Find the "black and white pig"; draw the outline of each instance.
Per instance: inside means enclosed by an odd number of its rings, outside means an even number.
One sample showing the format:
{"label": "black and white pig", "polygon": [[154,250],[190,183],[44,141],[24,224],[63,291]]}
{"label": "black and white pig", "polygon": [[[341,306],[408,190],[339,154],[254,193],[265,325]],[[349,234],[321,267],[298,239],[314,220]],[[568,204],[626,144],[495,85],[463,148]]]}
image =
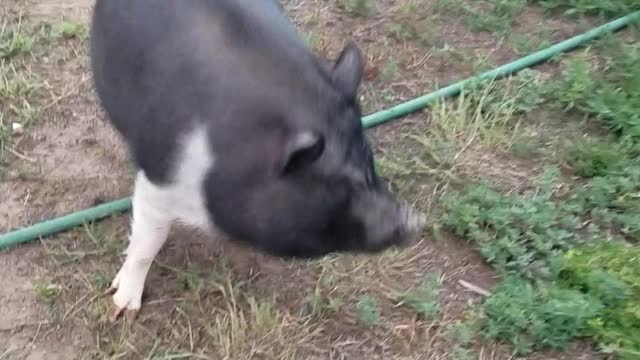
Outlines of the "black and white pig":
{"label": "black and white pig", "polygon": [[391,246],[405,244],[416,238],[425,222],[424,216],[393,199],[375,172],[372,152],[365,138],[357,94],[363,73],[363,58],[358,47],[349,41],[333,65],[319,60],[300,38],[278,0],[96,0],[91,27],[91,63],[97,95],[114,128],[122,136],[138,169],[134,187],[132,225],[126,259],[112,283],[115,319],[124,311],[134,317],[141,304],[141,298],[149,267],[162,246],[174,221],[180,221],[208,231],[218,230],[229,237],[278,257],[313,258],[337,251],[378,252]]}

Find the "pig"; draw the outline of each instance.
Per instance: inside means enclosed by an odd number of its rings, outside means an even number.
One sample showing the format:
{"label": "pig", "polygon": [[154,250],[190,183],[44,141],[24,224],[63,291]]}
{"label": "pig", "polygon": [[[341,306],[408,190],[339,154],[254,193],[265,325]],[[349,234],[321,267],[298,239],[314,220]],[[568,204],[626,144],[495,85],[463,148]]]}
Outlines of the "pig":
{"label": "pig", "polygon": [[358,92],[364,72],[364,57],[355,42],[348,39],[334,63],[318,58],[299,36],[278,0],[96,0],[92,13],[90,36],[90,62],[97,97],[111,125],[125,143],[136,171],[132,200],[131,230],[125,260],[111,284],[114,321],[122,315],[133,320],[139,310],[148,271],[174,223],[180,222],[212,234],[215,230],[232,240],[279,258],[312,259],[338,252],[377,253],[391,247],[411,244],[419,235],[426,219],[420,212],[396,199],[375,170],[373,155],[362,124]]}

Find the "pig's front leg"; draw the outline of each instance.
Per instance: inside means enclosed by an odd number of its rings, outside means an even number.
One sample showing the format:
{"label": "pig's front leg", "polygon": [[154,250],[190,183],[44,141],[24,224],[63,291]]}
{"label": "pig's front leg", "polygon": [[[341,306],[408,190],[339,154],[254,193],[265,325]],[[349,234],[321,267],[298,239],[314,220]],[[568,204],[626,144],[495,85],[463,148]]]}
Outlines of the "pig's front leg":
{"label": "pig's front leg", "polygon": [[133,321],[141,306],[141,301],[147,274],[154,259],[166,240],[174,219],[168,214],[164,206],[163,191],[149,181],[143,173],[139,172],[136,179],[132,203],[133,209],[132,228],[126,253],[126,258],[118,273],[112,283],[111,290],[115,307],[111,316],[111,321],[115,321],[124,311],[126,321]]}

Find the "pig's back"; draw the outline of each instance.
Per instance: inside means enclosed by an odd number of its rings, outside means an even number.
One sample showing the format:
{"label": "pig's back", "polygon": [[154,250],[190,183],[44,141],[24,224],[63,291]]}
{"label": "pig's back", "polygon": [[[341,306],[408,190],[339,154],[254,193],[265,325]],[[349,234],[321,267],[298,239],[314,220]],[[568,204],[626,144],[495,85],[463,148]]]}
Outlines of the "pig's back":
{"label": "pig's back", "polygon": [[315,57],[299,38],[276,0],[96,0],[91,33],[91,62],[97,94],[112,124],[128,144],[133,160],[146,171],[149,178],[162,181],[167,177],[174,162],[182,135],[193,128],[194,122],[203,121],[220,137],[233,140],[252,127],[256,116],[229,116],[233,109],[251,108],[250,102],[266,103],[281,109],[289,106],[289,102],[300,105],[316,97],[303,95],[317,91],[316,87],[326,87],[327,76],[318,69]]}
{"label": "pig's back", "polygon": [[246,68],[255,68],[261,57],[270,54],[296,67],[297,62],[309,62],[309,53],[295,32],[276,0],[192,0],[170,1],[144,0],[96,0],[93,18],[91,56],[96,90],[115,127],[129,139],[149,130],[151,126],[175,132],[179,129],[177,122],[192,121],[198,114],[209,110],[202,109],[205,103],[215,102],[218,92],[243,87],[256,81],[247,77],[261,75],[247,73]]}

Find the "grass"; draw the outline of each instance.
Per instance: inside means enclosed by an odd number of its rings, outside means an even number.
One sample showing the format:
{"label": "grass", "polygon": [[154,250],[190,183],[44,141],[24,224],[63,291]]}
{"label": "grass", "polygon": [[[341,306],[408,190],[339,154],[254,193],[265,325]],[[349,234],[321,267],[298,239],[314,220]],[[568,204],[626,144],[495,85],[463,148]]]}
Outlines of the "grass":
{"label": "grass", "polygon": [[85,24],[79,22],[71,21],[62,21],[52,25],[51,30],[51,34],[56,37],[60,37],[65,39],[84,38],[87,34],[87,29]]}
{"label": "grass", "polygon": [[452,358],[455,360],[470,360],[477,359],[478,357],[473,350],[472,346],[475,340],[478,330],[474,319],[464,321],[460,320],[446,324],[444,328],[444,334],[451,344],[452,354]]}
{"label": "grass", "polygon": [[75,39],[83,40],[87,33],[86,27],[83,23],[72,21],[62,21],[51,24],[43,24],[35,25],[26,21],[21,15],[16,22],[5,21],[0,27],[0,162],[4,162],[8,150],[18,157],[28,160],[28,156],[23,156],[11,147],[11,143],[14,124],[21,127],[24,132],[41,114],[44,106],[50,106],[41,103],[46,96],[42,90],[51,86],[32,69],[32,64],[34,57],[43,55],[41,50],[53,39],[59,38],[64,40]]}
{"label": "grass", "polygon": [[331,266],[325,262],[320,263],[321,272],[312,293],[307,296],[306,300],[306,304],[308,308],[308,313],[313,317],[322,317],[339,312],[344,304],[343,299],[335,291],[335,278],[331,269]]}
{"label": "grass", "polygon": [[503,194],[484,184],[469,186],[447,198],[443,219],[444,226],[475,245],[480,252],[503,276],[503,281],[481,306],[480,313],[481,332],[488,338],[509,341],[517,354],[527,354],[534,350],[548,348],[566,350],[573,339],[589,335],[600,345],[600,349],[621,359],[635,359],[640,353],[640,317],[637,311],[640,306],[636,292],[640,279],[637,268],[640,213],[637,200],[640,193],[640,157],[637,128],[640,124],[638,94],[640,53],[636,45],[614,43],[606,48],[603,71],[597,71],[583,54],[565,62],[562,79],[545,83],[540,94],[546,101],[555,100],[566,111],[588,116],[608,128],[613,136],[588,138],[572,142],[563,153],[563,160],[583,181],[570,185],[568,192],[560,193],[560,173],[551,167],[541,179],[535,190],[525,193]]}
{"label": "grass", "polygon": [[438,0],[436,8],[449,14],[462,18],[463,22],[473,31],[479,32],[483,31],[497,33],[502,35],[506,35],[512,27],[515,17],[520,14],[526,4],[526,0],[491,0],[471,2],[460,0]]}
{"label": "grass", "polygon": [[[109,297],[100,297],[83,311],[89,322],[99,325],[97,331],[98,337],[103,339],[96,350],[96,356],[107,358],[145,353],[150,358],[200,358],[207,359],[214,354],[221,359],[241,358],[256,351],[270,358],[295,359],[295,345],[306,335],[302,332],[295,333],[300,326],[300,318],[294,317],[287,312],[277,308],[273,300],[249,295],[245,289],[246,283],[233,278],[229,271],[204,271],[200,268],[181,270],[162,263],[156,263],[160,268],[175,276],[184,287],[172,290],[180,292],[179,298],[168,316],[168,324],[150,339],[140,339],[140,335],[125,327],[111,325],[107,319],[111,304]],[[210,355],[206,356],[197,350],[195,343],[210,343]],[[107,284],[100,275],[96,289],[98,293]],[[135,348],[130,345],[133,340],[145,340]]]}
{"label": "grass", "polygon": [[[633,340],[640,329],[640,316],[634,320],[633,309],[640,305],[636,300],[630,300],[613,315],[607,296],[616,298],[616,293],[623,294],[632,290],[640,280],[631,270],[637,257],[631,253],[622,256],[621,245],[612,245],[619,251],[612,253],[580,250],[591,244],[602,244],[600,238],[606,234],[597,226],[591,223],[583,232],[584,224],[578,215],[587,216],[589,212],[576,214],[577,210],[585,210],[575,203],[580,197],[564,201],[551,198],[550,186],[529,196],[515,195],[505,196],[483,187],[474,187],[452,198],[445,219],[446,225],[477,245],[479,250],[505,277],[504,282],[484,304],[482,310],[484,317],[483,332],[487,337],[511,341],[517,353],[529,353],[532,349],[549,348],[565,349],[574,337],[590,335],[607,345],[613,341],[620,354],[637,352],[637,345]],[[595,254],[602,259],[599,266],[611,259],[611,268],[598,271]],[[568,270],[583,281],[566,281]],[[577,268],[575,254],[582,254],[581,268]],[[597,326],[613,323],[615,330]],[[623,313],[627,313],[627,321],[620,325]],[[634,223],[638,221],[637,213],[631,213]],[[607,210],[595,207],[591,213]],[[565,285],[557,285],[558,279],[564,279]],[[588,284],[594,284],[600,288],[589,288]],[[616,256],[620,256],[619,261],[612,261]],[[627,344],[627,348],[618,344]]]}
{"label": "grass", "polygon": [[33,290],[37,297],[37,298],[46,303],[51,303],[61,294],[63,289],[61,285],[52,282],[44,281],[36,281],[33,286]]}
{"label": "grass", "polygon": [[365,17],[371,15],[375,10],[375,0],[340,0],[340,6],[349,14],[353,16],[361,17]]}
{"label": "grass", "polygon": [[[635,55],[629,46],[595,67],[590,56],[581,64],[568,62],[560,81],[544,81],[539,72],[527,71],[506,80],[486,82],[467,88],[460,97],[435,104],[425,116],[407,119],[408,132],[390,131],[392,142],[376,160],[402,196],[443,217],[445,230],[457,231],[498,269],[504,280],[466,319],[450,307],[478,299],[450,285],[476,257],[462,259],[428,239],[407,251],[395,251],[376,257],[333,257],[309,264],[285,265],[286,271],[262,272],[241,280],[229,269],[204,255],[199,242],[173,245],[153,267],[140,321],[132,330],[106,321],[111,299],[96,296],[108,287],[119,263],[126,238],[126,220],[103,226],[97,224],[43,242],[51,276],[34,286],[36,297],[70,313],[69,317],[91,328],[89,350],[95,358],[250,358],[273,359],[366,357],[370,349],[381,350],[389,357],[469,360],[488,357],[494,339],[513,344],[515,351],[524,355],[536,349],[565,349],[574,338],[585,334],[601,344],[601,351],[633,359],[637,326],[633,319],[637,297],[636,252],[605,248],[609,244],[633,243],[637,237],[637,151],[632,117],[635,106]],[[38,59],[39,46],[74,46],[86,39],[86,27],[71,20],[49,25],[44,33],[6,31],[3,43],[13,54],[2,63],[2,125],[0,136],[10,146],[10,122],[27,120],[31,109],[39,109],[38,92],[44,82],[32,73],[31,62]],[[613,135],[570,141],[566,149],[549,145],[544,160],[561,166],[559,172],[552,167],[540,181],[507,193],[494,183],[504,174],[489,178],[475,167],[474,157],[487,154],[526,159],[540,154],[521,150],[544,145],[547,138],[532,139],[528,129],[540,108],[555,105],[554,114],[588,117],[590,123],[605,124]],[[399,11],[392,19],[383,13],[373,16],[374,0],[339,0],[340,11],[354,17],[354,34],[365,33],[374,49],[402,42],[408,51],[423,51],[434,34],[446,45],[443,28],[434,25],[428,2],[417,0],[397,4]],[[455,11],[469,28],[507,38],[523,53],[545,45],[547,34],[542,32],[519,38],[509,34],[524,5],[524,1],[440,1],[441,11]],[[424,75],[410,69],[411,59],[398,52],[377,59],[392,59],[380,66],[381,82],[392,83],[403,92],[373,84],[369,90],[380,108],[423,90],[406,78]],[[491,66],[491,57],[459,48],[454,41],[432,54],[444,64],[455,60],[469,71]],[[313,48],[325,47],[324,31],[312,30],[305,39]],[[387,19],[378,28],[396,42],[378,40],[374,22]],[[484,178],[489,184],[467,186],[470,182]],[[71,104],[61,105],[62,112],[74,111]],[[611,97],[603,103],[601,98],[608,93],[624,95]],[[55,66],[64,63],[52,55]],[[381,11],[389,4],[378,3]],[[473,10],[485,16],[471,16]]]}
{"label": "grass", "polygon": [[4,105],[26,99],[32,95],[38,86],[35,81],[33,74],[25,71],[17,70],[15,66],[3,62],[0,66],[0,103]]}
{"label": "grass", "polygon": [[567,350],[569,344],[575,337],[587,335],[588,322],[596,316],[601,309],[598,304],[579,291],[551,286],[534,286],[529,283],[518,278],[507,278],[500,285],[492,296],[487,299],[483,305],[483,315],[485,319],[482,330],[483,335],[491,339],[507,340],[513,344],[515,353],[520,354],[527,354],[534,349],[549,348],[554,349]]}
{"label": "grass", "polygon": [[632,247],[616,242],[602,242],[592,246],[575,249],[570,251],[565,255],[564,264],[559,276],[562,287],[578,289],[592,299],[595,307],[600,309],[598,316],[590,319],[588,326],[591,332],[607,352],[620,354],[623,359],[633,359],[640,355],[640,300],[640,248],[636,246]]}
{"label": "grass", "polygon": [[378,307],[377,301],[372,296],[368,295],[362,295],[359,300],[356,304],[357,312],[360,323],[367,327],[373,326],[379,323],[381,316],[380,311]]}
{"label": "grass", "polygon": [[[526,0],[486,0],[474,2],[474,6],[464,0],[438,0],[438,8],[463,17],[464,21],[475,31],[488,31],[504,33],[510,29],[516,16],[522,11],[527,2]],[[558,10],[568,15],[601,15],[609,18],[628,14],[632,11],[640,9],[640,4],[634,0],[532,0],[531,2],[537,4],[547,10],[553,11]],[[483,14],[477,17],[473,14]]]}
{"label": "grass", "polygon": [[104,272],[97,272],[93,275],[93,279],[92,284],[97,290],[106,290],[110,287],[115,274],[108,273]]}
{"label": "grass", "polygon": [[540,5],[547,9],[556,10],[561,10],[565,13],[571,15],[576,14],[599,15],[603,15],[609,17],[619,16],[624,15],[634,10],[640,9],[640,4],[634,0],[536,0]]}
{"label": "grass", "polygon": [[427,126],[418,129],[411,134],[403,135],[403,147],[395,151],[389,151],[376,159],[378,168],[402,191],[409,191],[413,184],[426,181],[425,178],[439,177],[456,182],[463,181],[452,171],[461,166],[465,153],[479,147],[505,153],[515,147],[523,148],[531,139],[521,128],[522,117],[540,105],[542,98],[537,89],[541,82],[539,74],[533,71],[523,71],[519,77],[514,77],[500,82],[490,81],[470,85],[453,101],[440,101],[431,106]]}
{"label": "grass", "polygon": [[553,86],[551,90],[561,103],[565,105],[566,110],[575,110],[602,120],[611,129],[614,134],[632,138],[636,141],[640,136],[640,114],[636,111],[640,106],[640,51],[640,47],[636,44],[624,44],[614,41],[603,46],[606,53],[604,67],[602,72],[593,71],[592,65],[589,61],[589,50],[565,63],[563,80]]}
{"label": "grass", "polygon": [[382,74],[383,78],[387,81],[391,81],[397,76],[398,70],[398,64],[396,61],[392,60],[385,64],[385,65],[382,70]]}
{"label": "grass", "polygon": [[410,308],[420,315],[423,319],[432,320],[438,316],[440,302],[439,298],[441,290],[440,287],[441,280],[439,274],[434,274],[436,275],[429,276],[420,286],[405,293],[400,296],[398,306],[406,306]]}
{"label": "grass", "polygon": [[10,28],[7,26],[2,26],[0,29],[0,60],[6,60],[14,58],[18,56],[30,54],[36,40],[33,36],[26,34],[23,30],[21,20],[14,28]]}
{"label": "grass", "polygon": [[567,157],[570,165],[576,170],[576,174],[590,179],[587,187],[577,192],[576,197],[586,208],[597,213],[597,218],[621,227],[624,234],[629,239],[640,240],[640,230],[636,213],[638,209],[635,199],[640,188],[640,117],[637,109],[640,109],[640,90],[637,86],[640,82],[640,47],[634,44],[623,44],[614,42],[606,46],[605,64],[604,71],[600,72],[593,71],[584,55],[567,62],[563,80],[551,87],[566,109],[582,112],[603,123],[615,135],[615,140],[609,145],[592,141],[576,145],[568,151]]}
{"label": "grass", "polygon": [[39,113],[39,107],[34,103],[33,98],[37,91],[43,87],[42,83],[33,73],[26,69],[17,68],[10,63],[0,60],[0,160],[3,159],[10,143],[14,123],[19,124],[24,128],[29,126]]}
{"label": "grass", "polygon": [[464,237],[475,244],[480,252],[501,274],[523,276],[531,279],[550,276],[552,259],[559,254],[584,241],[580,235],[580,231],[583,227],[583,222],[573,207],[567,204],[559,204],[554,201],[553,194],[556,173],[549,171],[542,180],[538,190],[532,195],[503,195],[483,185],[469,187],[454,196],[449,197],[446,201],[444,224],[458,235]]}
{"label": "grass", "polygon": [[249,341],[251,337],[260,338],[272,331],[277,331],[278,315],[274,313],[272,307],[266,303],[256,303],[255,299],[249,299],[250,308],[249,312],[245,312],[243,308],[238,304],[238,289],[232,283],[227,283],[226,286],[220,288],[226,303],[226,311],[221,311],[209,326],[207,330],[214,339],[222,356],[226,358],[234,358],[241,350],[243,346]]}
{"label": "grass", "polygon": [[399,8],[392,12],[385,14],[389,21],[385,28],[390,38],[397,41],[418,43],[426,47],[430,47],[438,42],[438,35],[433,33],[434,23],[438,17],[433,15],[430,8],[430,2],[423,0],[407,0],[399,4]]}
{"label": "grass", "polygon": [[570,144],[565,153],[564,159],[572,168],[575,174],[584,178],[591,178],[601,176],[605,176],[616,171],[622,170],[634,153],[634,145],[629,142],[612,142],[594,138],[587,138],[587,139],[576,141]]}
{"label": "grass", "polygon": [[305,34],[303,38],[307,46],[317,51],[320,44],[320,40],[319,35],[315,33],[310,31]]}
{"label": "grass", "polygon": [[408,23],[402,22],[398,22],[389,25],[387,29],[391,37],[392,37],[398,40],[404,41],[409,40],[414,38],[418,35],[416,34],[417,30]]}
{"label": "grass", "polygon": [[545,39],[542,34],[530,34],[511,34],[510,39],[515,49],[518,54],[524,56],[551,46],[551,42]]}
{"label": "grass", "polygon": [[489,81],[471,85],[452,103],[441,100],[432,113],[432,122],[439,130],[444,139],[455,139],[464,144],[478,140],[484,146],[508,150],[522,135],[519,131],[521,116],[538,105],[539,99],[535,89],[537,82],[536,72],[525,71],[520,77],[498,83],[493,81]]}
{"label": "grass", "polygon": [[[531,33],[522,35],[511,33],[518,14],[519,16],[527,4],[528,0],[485,0],[472,2],[461,0],[438,0],[436,4],[436,10],[461,19],[463,23],[473,31],[478,32],[490,32],[502,37],[510,38],[519,54],[526,54],[540,49],[549,45],[548,41],[538,38]],[[549,11],[559,10],[568,15],[600,15],[610,18],[625,15],[640,8],[640,3],[634,0],[534,0],[529,2],[534,3]],[[406,31],[396,33],[407,34]]]}

